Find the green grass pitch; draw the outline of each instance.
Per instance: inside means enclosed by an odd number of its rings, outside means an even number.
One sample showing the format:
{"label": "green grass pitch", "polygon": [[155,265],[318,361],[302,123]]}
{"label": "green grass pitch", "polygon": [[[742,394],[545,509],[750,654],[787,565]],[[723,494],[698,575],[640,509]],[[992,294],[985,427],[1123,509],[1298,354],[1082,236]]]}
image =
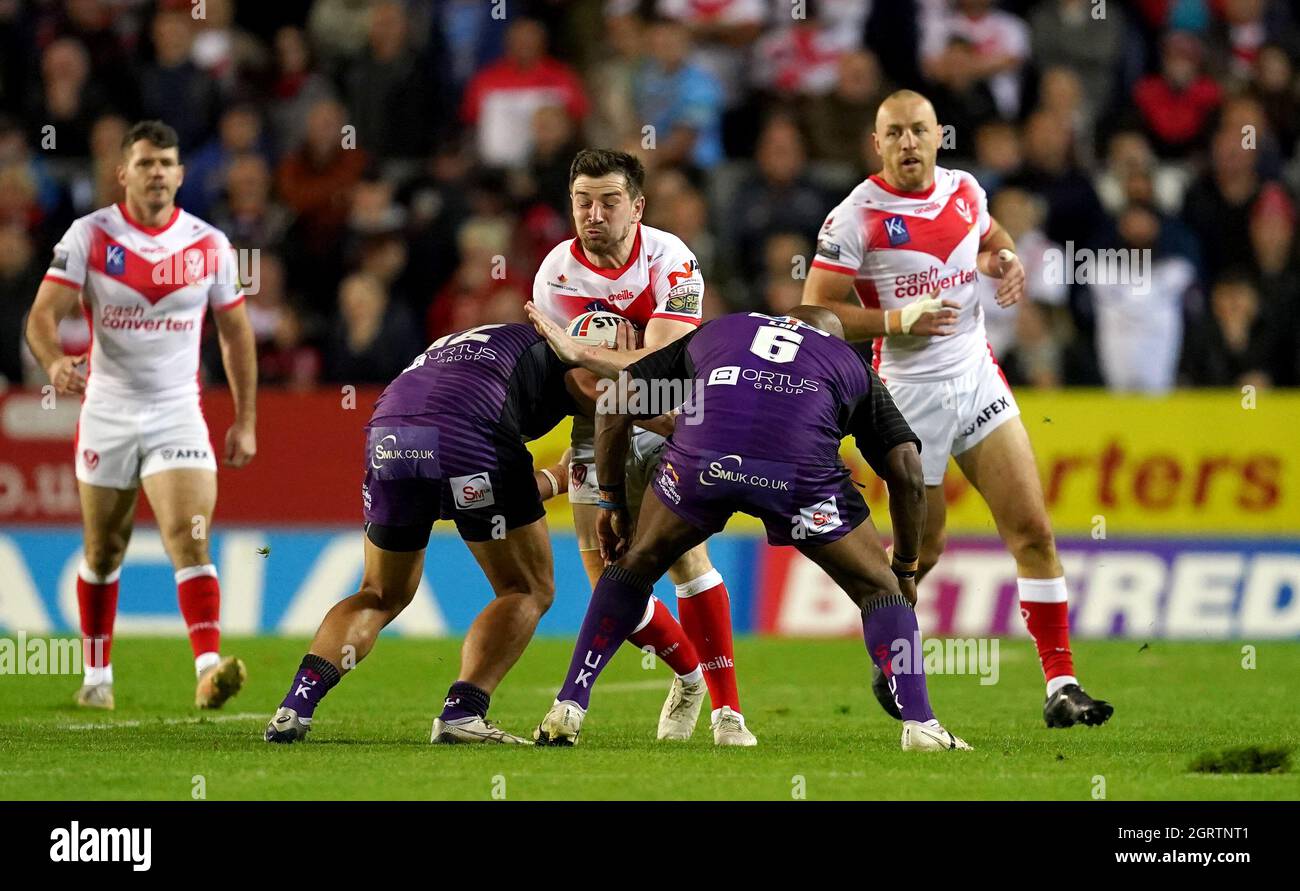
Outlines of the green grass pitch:
{"label": "green grass pitch", "polygon": [[[1030,642],[1002,640],[1000,681],[985,687],[971,675],[931,677],[930,694],[942,721],[976,747],[973,753],[902,753],[898,725],[881,712],[868,689],[867,657],[859,642],[742,638],[736,642],[742,699],[758,748],[715,750],[705,715],[688,743],[656,743],[654,729],[670,676],[663,666],[644,671],[639,654],[626,646],[600,680],[579,746],[572,749],[428,745],[429,726],[458,664],[458,640],[419,641],[385,637],[368,660],[324,700],[308,741],[285,747],[264,744],[261,731],[283,695],[306,645],[300,639],[228,639],[222,649],[246,659],[250,683],[223,711],[205,716],[192,708],[193,676],[188,645],[182,639],[122,639],[114,644],[116,712],[81,711],[70,703],[80,678],[65,676],[0,676],[0,799],[191,799],[200,788],[208,799],[793,799],[1001,799],[1092,800],[1102,778],[1107,799],[1300,799],[1300,773],[1200,774],[1189,766],[1203,752],[1243,745],[1293,745],[1300,736],[1300,710],[1294,708],[1300,649],[1293,641],[1258,644],[1255,669],[1242,668],[1242,644],[1182,642],[1080,642],[1076,662],[1090,691],[1115,703],[1116,715],[1106,727],[1048,731],[1041,720],[1042,682]],[[491,715],[505,728],[528,736],[547,708],[569,658],[569,640],[536,640],[493,698]]]}

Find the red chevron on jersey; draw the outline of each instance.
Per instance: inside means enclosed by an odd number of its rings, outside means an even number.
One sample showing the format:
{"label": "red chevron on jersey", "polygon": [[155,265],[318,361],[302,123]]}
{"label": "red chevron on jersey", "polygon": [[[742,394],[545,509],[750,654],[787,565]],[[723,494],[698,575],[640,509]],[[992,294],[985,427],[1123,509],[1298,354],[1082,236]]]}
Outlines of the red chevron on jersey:
{"label": "red chevron on jersey", "polygon": [[[115,278],[153,305],[180,289],[194,284],[214,274],[217,270],[221,241],[211,232],[192,244],[157,261],[150,261],[115,241],[101,228],[92,225],[88,267],[97,273]],[[114,252],[119,259],[114,260],[115,267],[110,270],[110,252]]]}
{"label": "red chevron on jersey", "polygon": [[[938,208],[938,214],[932,218],[908,214],[903,217],[910,240],[895,246],[886,230],[886,221],[901,215],[895,211],[870,208],[866,209],[867,250],[907,250],[926,253],[934,257],[942,263],[946,263],[976,225],[978,201],[970,182],[962,182],[957,188]],[[922,206],[912,213],[923,212],[926,206]]]}
{"label": "red chevron on jersey", "polygon": [[541,264],[534,281],[532,302],[557,323],[564,325],[585,312],[599,310],[615,313],[643,328],[655,317],[700,324],[704,284],[695,256],[682,241],[670,233],[637,223],[637,231],[631,251],[625,263],[617,268],[596,267],[587,257],[578,239],[570,239],[554,247]]}

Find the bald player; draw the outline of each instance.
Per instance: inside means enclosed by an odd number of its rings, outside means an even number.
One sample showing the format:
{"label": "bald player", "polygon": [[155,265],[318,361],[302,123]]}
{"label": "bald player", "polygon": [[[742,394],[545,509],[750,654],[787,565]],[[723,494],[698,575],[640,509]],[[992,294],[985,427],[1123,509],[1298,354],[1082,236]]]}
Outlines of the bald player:
{"label": "bald player", "polygon": [[[925,511],[918,440],[861,354],[844,342],[837,316],[824,308],[803,306],[786,316],[735,313],[706,324],[627,367],[577,343],[543,314],[533,313],[534,322],[566,363],[579,364],[627,389],[685,387],[691,412],[679,414],[651,484],[654,496],[644,499],[630,546],[625,535],[631,524],[625,505],[603,501],[597,523],[601,554],[609,563],[596,586],[562,688],[533,736],[542,745],[576,744],[597,677],[642,616],[653,585],[680,556],[721,530],[735,511],[747,512],[765,523],[769,544],[793,546],[824,569],[861,610],[865,644],[903,718],[902,749],[923,751],[971,748],[940,725],[931,709],[922,664],[901,654],[919,649],[913,567],[891,566],[862,498],[838,455],[843,436],[851,434],[868,463],[888,483],[894,539],[905,552],[918,548]],[[602,485],[622,483],[631,424],[641,416],[635,399],[596,414],[596,462]],[[772,437],[771,418],[781,418],[781,437]]]}
{"label": "bald player", "polygon": [[[976,285],[980,274],[1001,280],[995,296],[1000,306],[1009,306],[1025,297],[1025,274],[1010,236],[988,213],[986,194],[971,174],[935,164],[942,133],[931,103],[919,93],[903,90],[890,95],[878,109],[873,138],[884,168],[861,183],[826,217],[804,291],[804,303],[829,308],[840,318],[848,341],[873,340],[873,365],[921,442],[927,510],[919,552],[895,542],[894,562],[916,567],[918,580],[934,567],[944,549],[946,509],[942,486],[950,455],[988,505],[999,533],[1016,562],[1020,608],[1036,645],[1047,684],[1043,715],[1048,726],[1101,725],[1112,715],[1113,706],[1090,697],[1079,684],[1070,650],[1067,589],[1030,443],[1013,395],[988,346]],[[883,707],[897,718],[897,712],[878,675],[875,689]]]}

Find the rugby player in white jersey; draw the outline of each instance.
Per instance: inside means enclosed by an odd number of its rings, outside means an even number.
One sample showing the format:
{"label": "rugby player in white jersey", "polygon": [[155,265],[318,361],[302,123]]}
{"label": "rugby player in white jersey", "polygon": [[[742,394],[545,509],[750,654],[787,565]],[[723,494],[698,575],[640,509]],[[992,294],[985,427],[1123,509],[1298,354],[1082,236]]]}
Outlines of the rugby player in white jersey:
{"label": "rugby player in white jersey", "polygon": [[[126,200],[77,219],[58,243],[25,328],[27,341],[59,395],[83,395],[74,456],[84,529],[84,558],[78,573],[77,595],[86,654],[85,681],[75,697],[79,706],[114,708],[111,648],[121,566],[133,528],[138,491],[142,486],[154,513],[175,576],[179,602],[195,658],[197,707],[218,708],[241,688],[247,675],[240,659],[219,656],[220,589],[208,546],[217,489],[216,462],[200,403],[199,356],[202,322],[211,306],[235,405],[235,420],[224,438],[223,459],[228,466],[243,467],[255,454],[256,351],[232,248],[224,233],[177,207],[174,198],[183,178],[176,131],[158,120],[134,124],[125,137],[117,176]],[[60,319],[81,310],[92,328],[92,343],[85,355],[64,356],[56,333]]]}
{"label": "rugby player in white jersey", "polygon": [[[1025,275],[1009,235],[988,213],[985,193],[972,174],[935,165],[942,133],[930,101],[907,89],[889,96],[878,109],[873,137],[884,168],[857,186],[828,216],[819,235],[816,257],[804,288],[804,302],[832,309],[841,318],[848,340],[874,339],[874,362],[902,414],[922,440],[922,461],[928,501],[926,526],[918,554],[892,554],[895,570],[923,576],[936,564],[944,548],[946,510],[942,485],[950,454],[989,507],[1002,540],[1015,558],[1020,611],[1036,644],[1047,686],[1043,717],[1049,727],[1103,724],[1114,708],[1087,695],[1078,683],[1069,644],[1067,589],[1031,447],[1014,398],[988,346],[975,285],[979,274],[999,279],[998,305],[1009,306],[1024,297]],[[883,707],[898,717],[879,671],[875,689]]]}
{"label": "rugby player in white jersey", "polygon": [[[644,332],[643,350],[619,352],[625,365],[685,335],[700,324],[704,282],[697,261],[687,246],[675,235],[642,224],[644,167],[632,154],[608,150],[586,149],[576,155],[570,169],[571,210],[577,237],[556,245],[544,259],[535,278],[532,303],[551,320],[563,326],[581,314],[598,309],[624,316]],[[689,552],[669,570],[679,604],[680,626],[663,604],[652,598],[641,626],[628,638],[637,647],[651,646],[677,674],[660,715],[659,739],[687,739],[693,732],[707,688],[713,707],[711,725],[717,745],[752,746],[757,742],[741,714],[734,666],[729,595],[703,544]],[[582,560],[593,587],[605,569],[595,531],[599,504],[628,505],[634,517],[672,423],[634,434],[625,489],[602,490],[596,477],[593,421],[574,417],[569,490]]]}

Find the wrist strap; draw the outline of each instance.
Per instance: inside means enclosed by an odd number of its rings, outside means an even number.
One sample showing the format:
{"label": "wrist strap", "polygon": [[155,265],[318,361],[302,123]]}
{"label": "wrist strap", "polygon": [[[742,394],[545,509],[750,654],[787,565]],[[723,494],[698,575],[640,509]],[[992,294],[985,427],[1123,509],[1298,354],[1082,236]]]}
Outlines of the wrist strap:
{"label": "wrist strap", "polygon": [[597,501],[597,507],[602,510],[619,511],[626,509],[626,505],[620,501],[612,501],[602,498]]}
{"label": "wrist strap", "polygon": [[884,310],[884,332],[887,336],[891,334],[890,327],[890,317],[893,310]]}
{"label": "wrist strap", "polygon": [[560,489],[557,477],[554,474],[549,468],[544,468],[540,471],[549,482],[552,488],[551,497],[556,497],[559,493]]}

